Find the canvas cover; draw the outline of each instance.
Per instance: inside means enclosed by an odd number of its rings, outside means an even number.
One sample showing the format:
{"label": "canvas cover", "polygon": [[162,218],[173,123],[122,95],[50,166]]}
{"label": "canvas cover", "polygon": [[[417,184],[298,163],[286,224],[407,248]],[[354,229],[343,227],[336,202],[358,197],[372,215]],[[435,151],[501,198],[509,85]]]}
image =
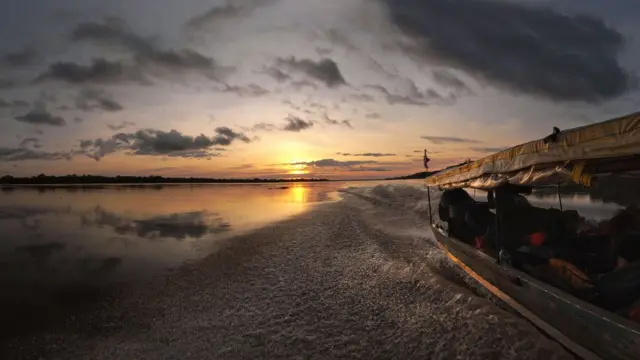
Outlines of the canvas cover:
{"label": "canvas cover", "polygon": [[427,185],[446,188],[457,187],[469,187],[489,189],[505,183],[536,186],[572,182],[589,185],[593,178],[603,174],[640,169],[640,112],[595,124],[562,131],[545,138],[525,143],[472,162],[437,173],[426,178]]}

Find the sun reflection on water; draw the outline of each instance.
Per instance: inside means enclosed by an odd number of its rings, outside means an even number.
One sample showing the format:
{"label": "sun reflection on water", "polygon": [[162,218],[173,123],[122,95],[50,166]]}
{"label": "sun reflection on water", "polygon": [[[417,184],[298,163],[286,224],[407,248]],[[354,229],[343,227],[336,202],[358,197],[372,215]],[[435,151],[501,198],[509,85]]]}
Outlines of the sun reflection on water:
{"label": "sun reflection on water", "polygon": [[307,202],[307,198],[309,190],[308,188],[301,184],[294,184],[290,189],[289,194],[290,192],[290,201],[297,204],[304,204]]}

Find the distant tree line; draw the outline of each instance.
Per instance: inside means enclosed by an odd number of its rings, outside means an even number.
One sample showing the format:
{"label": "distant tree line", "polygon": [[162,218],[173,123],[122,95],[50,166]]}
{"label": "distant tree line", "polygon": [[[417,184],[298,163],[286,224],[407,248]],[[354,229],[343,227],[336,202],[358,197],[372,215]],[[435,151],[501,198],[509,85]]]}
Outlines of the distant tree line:
{"label": "distant tree line", "polygon": [[210,178],[190,177],[186,178],[180,177],[144,176],[117,176],[113,177],[89,175],[78,175],[50,176],[42,174],[32,177],[15,177],[7,175],[0,178],[0,184],[32,185],[71,184],[142,184],[197,183],[275,183],[298,182],[313,182],[330,181],[327,179],[304,178],[288,179],[264,179],[260,178],[244,179],[223,178],[221,179]]}

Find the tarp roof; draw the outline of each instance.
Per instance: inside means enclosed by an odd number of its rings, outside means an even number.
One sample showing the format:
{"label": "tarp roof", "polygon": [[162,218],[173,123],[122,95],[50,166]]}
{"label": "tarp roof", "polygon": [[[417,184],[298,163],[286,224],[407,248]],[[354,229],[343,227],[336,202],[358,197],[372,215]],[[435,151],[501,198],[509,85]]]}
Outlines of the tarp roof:
{"label": "tarp roof", "polygon": [[593,175],[640,169],[640,112],[599,123],[557,132],[544,138],[513,147],[478,160],[440,172],[426,178],[426,182],[429,186],[492,188],[505,183],[534,186],[564,183],[571,181],[588,185]]}

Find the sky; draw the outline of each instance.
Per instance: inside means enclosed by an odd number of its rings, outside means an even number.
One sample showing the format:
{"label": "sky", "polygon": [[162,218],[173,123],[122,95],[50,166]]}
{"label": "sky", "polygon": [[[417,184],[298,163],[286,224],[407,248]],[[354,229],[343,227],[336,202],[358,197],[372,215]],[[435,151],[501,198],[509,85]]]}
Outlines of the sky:
{"label": "sky", "polygon": [[29,176],[40,174],[148,175],[241,178],[318,177],[336,179],[384,178],[423,171],[422,154],[427,148],[432,170],[487,155],[493,152],[550,134],[554,126],[566,129],[636,112],[639,106],[640,34],[640,4],[637,0],[329,0],[110,0],[0,0],[0,175]]}

